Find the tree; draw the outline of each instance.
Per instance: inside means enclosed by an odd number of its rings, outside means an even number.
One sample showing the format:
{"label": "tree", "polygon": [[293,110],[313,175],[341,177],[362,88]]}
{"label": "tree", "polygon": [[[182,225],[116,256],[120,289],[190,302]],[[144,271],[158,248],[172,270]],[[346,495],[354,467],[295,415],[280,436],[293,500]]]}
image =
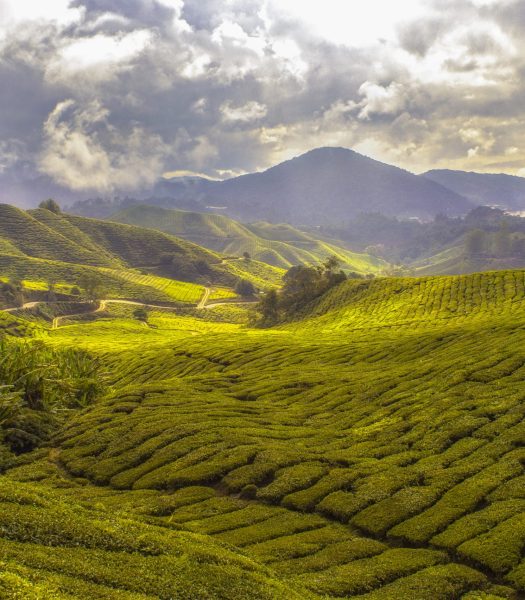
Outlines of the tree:
{"label": "tree", "polygon": [[22,281],[13,278],[10,282],[0,283],[0,301],[2,298],[9,307],[18,307],[23,306],[25,300],[24,297],[24,286]]}
{"label": "tree", "polygon": [[39,204],[39,208],[42,209],[48,210],[56,214],[61,214],[61,209],[57,202],[50,198],[44,201],[43,201]]}
{"label": "tree", "polygon": [[50,302],[56,302],[57,298],[56,293],[56,288],[55,283],[49,281],[48,286],[48,290],[46,295],[47,297],[47,301]]}
{"label": "tree", "polygon": [[316,268],[303,265],[291,267],[285,274],[283,278],[283,286],[280,298],[280,305],[289,313],[293,313],[317,297],[321,295],[331,288],[345,280],[347,277],[343,271],[337,270],[339,266],[339,259],[335,256],[330,256],[327,260]]}
{"label": "tree", "polygon": [[85,273],[81,278],[79,282],[80,285],[84,290],[88,298],[93,301],[102,298],[104,294],[104,287],[103,283],[101,279],[97,274],[93,273]]}
{"label": "tree", "polygon": [[247,262],[251,260],[251,256],[249,252],[245,251],[244,253],[243,251],[243,256],[245,261]]}
{"label": "tree", "polygon": [[145,307],[138,307],[134,310],[133,314],[134,318],[142,322],[147,323],[149,318],[149,316],[148,312]]}
{"label": "tree", "polygon": [[262,298],[258,306],[258,310],[260,311],[262,316],[261,321],[261,325],[272,325],[278,320],[279,314],[279,301],[277,293],[273,288],[267,292]]}
{"label": "tree", "polygon": [[243,279],[239,279],[235,286],[235,291],[238,295],[246,297],[255,295],[256,291],[255,287],[249,280]]}
{"label": "tree", "polygon": [[487,234],[483,230],[477,229],[473,229],[468,232],[466,236],[465,243],[465,249],[467,256],[472,257],[478,256],[482,254],[486,251],[487,245]]}
{"label": "tree", "polygon": [[497,257],[501,258],[509,256],[511,249],[511,237],[510,239],[508,224],[504,221],[502,221],[498,230],[494,237],[494,252]]}

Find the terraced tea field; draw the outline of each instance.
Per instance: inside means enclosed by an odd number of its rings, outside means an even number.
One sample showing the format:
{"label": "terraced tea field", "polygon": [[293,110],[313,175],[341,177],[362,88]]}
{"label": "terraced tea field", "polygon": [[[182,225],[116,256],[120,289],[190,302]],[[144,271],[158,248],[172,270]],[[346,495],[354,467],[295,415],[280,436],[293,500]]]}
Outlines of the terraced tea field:
{"label": "terraced tea field", "polygon": [[112,271],[108,270],[108,272],[118,277],[139,285],[158,290],[170,298],[177,301],[192,303],[197,303],[203,295],[205,290],[203,286],[192,283],[178,281],[149,274],[143,274],[139,272],[128,270],[124,270]]}
{"label": "terraced tea field", "polygon": [[[167,314],[152,314],[152,329],[122,318],[65,327],[46,334],[48,343],[61,347],[83,347],[102,357],[113,387],[106,398],[69,419],[50,447],[20,459],[0,482],[0,553],[11,582],[34,587],[50,581],[61,594],[93,593],[93,597],[177,597],[202,598],[336,598],[432,600],[491,600],[525,597],[525,410],[523,381],[525,376],[525,272],[519,271],[466,276],[344,282],[305,310],[300,320],[269,330]],[[232,588],[188,588],[188,581],[220,583],[222,574],[209,575],[212,563],[232,574]],[[187,556],[190,571],[158,571],[174,560],[172,552]],[[135,569],[145,570],[158,574],[158,584],[128,575]],[[79,515],[79,527],[73,530],[62,512],[71,505]],[[199,576],[194,557],[205,542],[207,559]],[[253,581],[242,589],[238,580]]]}

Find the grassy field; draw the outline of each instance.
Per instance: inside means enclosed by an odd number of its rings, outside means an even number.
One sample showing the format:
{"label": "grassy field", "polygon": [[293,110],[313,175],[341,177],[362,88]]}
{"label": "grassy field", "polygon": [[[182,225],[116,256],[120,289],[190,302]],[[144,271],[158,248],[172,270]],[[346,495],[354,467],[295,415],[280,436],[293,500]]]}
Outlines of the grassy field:
{"label": "grassy field", "polygon": [[[73,324],[39,334],[56,348],[83,348],[103,360],[112,389],[104,399],[70,418],[49,446],[21,458],[0,480],[0,545],[4,571],[0,583],[36,599],[43,589],[56,590],[56,597],[338,598],[432,600],[493,600],[525,596],[525,473],[523,379],[525,375],[525,272],[510,271],[463,276],[345,282],[308,307],[297,320],[270,330],[251,329],[239,319],[231,323],[212,318],[213,309],[198,317],[151,312],[149,327],[127,317],[125,313],[90,323]],[[149,577],[132,577],[137,570]]]}

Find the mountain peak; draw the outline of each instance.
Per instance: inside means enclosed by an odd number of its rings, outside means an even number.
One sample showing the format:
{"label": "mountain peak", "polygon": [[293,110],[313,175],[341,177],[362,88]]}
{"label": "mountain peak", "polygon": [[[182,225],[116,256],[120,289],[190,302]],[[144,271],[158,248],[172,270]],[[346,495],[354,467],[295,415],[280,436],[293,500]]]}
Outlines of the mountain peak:
{"label": "mountain peak", "polygon": [[226,213],[230,216],[245,221],[265,219],[275,222],[287,222],[297,225],[339,224],[351,219],[361,212],[377,212],[390,216],[405,218],[415,217],[429,219],[440,213],[451,215],[465,214],[472,206],[465,198],[428,179],[362,155],[353,150],[340,147],[319,147],[257,174],[250,174],[224,181],[208,191],[214,202],[226,207]]}

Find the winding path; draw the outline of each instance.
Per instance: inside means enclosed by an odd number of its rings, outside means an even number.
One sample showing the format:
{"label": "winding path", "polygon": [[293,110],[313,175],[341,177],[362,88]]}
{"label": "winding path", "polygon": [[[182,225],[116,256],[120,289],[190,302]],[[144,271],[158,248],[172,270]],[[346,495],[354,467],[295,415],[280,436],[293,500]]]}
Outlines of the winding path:
{"label": "winding path", "polygon": [[205,308],[209,297],[212,291],[212,288],[206,287],[205,286],[203,296],[197,305],[197,309],[201,310]]}
{"label": "winding path", "polygon": [[[53,319],[51,329],[56,330],[60,325],[62,319],[98,313],[104,311],[108,304],[118,304],[136,306],[152,309],[173,310],[177,310],[181,307],[152,304],[137,301],[114,299],[104,299],[99,301],[98,306],[91,311],[58,316]],[[248,300],[226,300],[208,301],[213,289],[205,286],[203,295],[196,307],[199,310],[208,309],[217,306],[233,304],[240,305],[256,303],[258,299]],[[12,313],[19,310],[30,309],[35,308],[42,304],[50,304],[49,302],[43,301],[35,301],[22,304],[20,307],[1,309],[0,312]]]}

